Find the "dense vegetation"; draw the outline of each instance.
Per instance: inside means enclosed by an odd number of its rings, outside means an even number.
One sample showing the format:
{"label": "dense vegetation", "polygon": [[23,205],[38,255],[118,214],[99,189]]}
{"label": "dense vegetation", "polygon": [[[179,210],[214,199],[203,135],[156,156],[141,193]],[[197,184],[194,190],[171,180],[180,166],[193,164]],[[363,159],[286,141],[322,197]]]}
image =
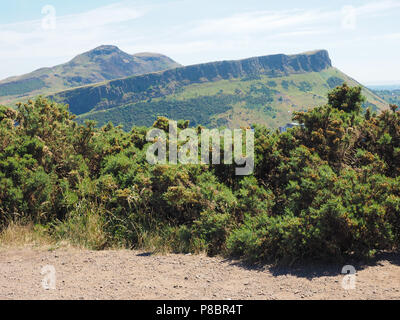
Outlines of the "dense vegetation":
{"label": "dense vegetation", "polygon": [[[95,121],[99,124],[106,124],[109,122],[121,124],[124,129],[130,129],[133,122],[137,126],[151,126],[158,117],[166,117],[170,119],[179,119],[183,118],[190,121],[190,125],[194,127],[201,125],[207,127],[219,127],[228,123],[225,118],[216,120],[216,115],[225,113],[232,110],[236,104],[243,104],[247,110],[255,110],[266,116],[274,117],[277,113],[276,109],[270,106],[274,100],[275,91],[268,88],[262,83],[251,84],[251,86],[248,93],[238,90],[233,94],[224,93],[223,89],[214,95],[207,95],[183,100],[177,99],[150,99],[145,102],[141,102],[113,109],[113,112],[102,111],[88,114],[88,118]],[[79,123],[84,123],[85,118],[78,118]]]}
{"label": "dense vegetation", "polygon": [[[129,247],[165,248],[175,252],[193,252],[206,251],[210,254],[222,254],[253,260],[289,262],[306,259],[338,259],[352,255],[365,257],[374,255],[375,251],[398,249],[400,238],[400,114],[395,105],[378,115],[369,111],[362,113],[361,87],[350,88],[345,84],[330,92],[327,104],[306,112],[295,113],[294,119],[303,125],[280,134],[259,125],[255,125],[255,173],[251,176],[243,177],[235,176],[235,165],[150,165],[146,160],[146,134],[149,128],[135,127],[128,133],[110,124],[96,130],[93,122],[78,125],[64,105],[49,102],[42,98],[20,105],[16,111],[1,106],[0,113],[0,216],[3,226],[14,220],[34,221],[41,229],[59,239],[66,237],[77,243],[98,249],[117,244]],[[153,125],[158,128],[165,129],[167,119],[159,118]],[[180,131],[188,126],[188,122],[180,121]]]}

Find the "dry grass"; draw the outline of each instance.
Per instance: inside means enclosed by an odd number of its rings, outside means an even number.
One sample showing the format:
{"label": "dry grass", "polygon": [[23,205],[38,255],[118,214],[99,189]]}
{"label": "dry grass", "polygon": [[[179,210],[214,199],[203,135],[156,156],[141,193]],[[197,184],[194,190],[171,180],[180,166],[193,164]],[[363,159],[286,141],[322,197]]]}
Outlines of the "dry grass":
{"label": "dry grass", "polygon": [[55,245],[54,239],[49,235],[43,227],[36,226],[32,223],[25,223],[11,222],[5,229],[0,232],[0,247],[7,247],[30,246],[41,246],[39,247]]}
{"label": "dry grass", "polygon": [[[96,250],[106,249],[106,236],[97,215],[87,217],[85,224],[81,223],[75,224],[76,220],[63,222],[58,223],[52,231],[45,227],[40,225],[35,225],[30,222],[11,222],[7,227],[0,231],[0,248],[18,248],[23,247],[56,249],[59,248],[70,248]],[[118,248],[110,245],[109,249],[116,249]]]}
{"label": "dry grass", "polygon": [[109,237],[105,230],[105,224],[104,217],[94,209],[83,208],[74,212],[64,221],[59,223],[55,226],[54,235],[55,240],[59,242],[64,241],[69,242],[71,246],[82,249],[99,250],[112,247],[109,241]]}
{"label": "dry grass", "polygon": [[62,221],[56,220],[46,225],[36,224],[26,219],[16,222],[10,221],[7,226],[0,227],[0,248],[21,247],[27,246],[32,247],[69,248],[96,250],[116,248],[113,244],[106,230],[106,225],[105,218],[100,208],[88,206],[84,203],[79,203],[76,208]]}

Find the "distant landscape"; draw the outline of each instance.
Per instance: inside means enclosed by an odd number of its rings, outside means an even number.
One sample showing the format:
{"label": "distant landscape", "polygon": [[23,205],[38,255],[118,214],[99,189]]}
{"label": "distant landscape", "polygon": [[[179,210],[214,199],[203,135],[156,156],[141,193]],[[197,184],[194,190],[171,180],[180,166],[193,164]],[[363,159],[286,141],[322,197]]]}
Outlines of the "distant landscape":
{"label": "distant landscape", "polygon": [[383,99],[387,102],[391,104],[393,104],[400,105],[400,89],[396,89],[392,90],[373,90],[374,93],[378,96]]}
{"label": "distant landscape", "polygon": [[[121,124],[127,132],[134,126],[150,126],[160,115],[174,120],[189,119],[191,126],[223,127],[236,128],[253,124],[262,124],[272,128],[277,128],[291,121],[294,112],[307,110],[327,102],[327,93],[334,88],[346,82],[350,85],[360,85],[356,81],[332,66],[328,52],[321,50],[295,55],[273,55],[247,59],[239,61],[226,61],[183,67],[171,59],[160,54],[138,54],[132,56],[123,52],[114,46],[101,46],[81,55],[64,65],[40,70],[24,76],[11,78],[0,83],[0,92],[3,96],[3,101],[32,97],[39,94],[46,95],[50,92],[66,87],[71,89],[51,94],[49,98],[69,105],[69,110],[78,116],[78,121],[95,120],[99,127],[111,122],[115,125]],[[363,86],[363,93],[367,99],[362,108],[377,111],[388,108],[387,102],[392,103],[386,94],[380,95]]]}

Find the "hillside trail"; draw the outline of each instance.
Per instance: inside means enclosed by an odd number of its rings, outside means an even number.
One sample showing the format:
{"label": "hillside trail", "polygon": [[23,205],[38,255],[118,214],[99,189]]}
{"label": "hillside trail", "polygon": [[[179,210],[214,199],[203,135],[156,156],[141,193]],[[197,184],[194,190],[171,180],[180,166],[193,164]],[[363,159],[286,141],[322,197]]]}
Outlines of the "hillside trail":
{"label": "hillside trail", "polygon": [[[52,299],[103,300],[107,299],[118,300],[169,300],[173,299],[182,300],[190,299],[197,300],[248,300],[307,299],[400,299],[400,254],[384,254],[374,261],[365,266],[355,265],[356,273],[353,290],[343,289],[343,280],[346,276],[341,273],[343,265],[309,265],[289,268],[266,266],[250,266],[237,261],[201,255],[154,255],[150,253],[124,250],[92,251],[73,249],[64,249],[50,250],[43,248],[23,247],[25,248],[0,248],[0,299]],[[46,287],[50,269],[55,273],[55,289]]]}

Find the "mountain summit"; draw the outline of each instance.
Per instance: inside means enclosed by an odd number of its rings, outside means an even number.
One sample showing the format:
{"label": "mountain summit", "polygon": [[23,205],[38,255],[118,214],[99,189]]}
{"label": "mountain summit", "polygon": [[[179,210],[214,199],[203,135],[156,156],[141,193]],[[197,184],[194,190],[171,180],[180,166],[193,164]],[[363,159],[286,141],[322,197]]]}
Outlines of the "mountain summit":
{"label": "mountain summit", "polygon": [[132,55],[124,52],[115,46],[107,45],[103,45],[77,56],[70,61],[64,64],[49,68],[43,68],[22,76],[8,78],[0,82],[0,102],[8,102],[14,100],[39,94],[54,92],[84,85],[153,72],[165,70],[171,68],[179,67],[180,65],[171,59],[163,55],[154,53],[140,53]]}
{"label": "mountain summit", "polygon": [[[68,68],[83,67],[93,71],[85,80],[93,83],[120,78],[159,71],[181,66],[171,59],[163,55],[154,53],[140,53],[132,55],[126,53],[119,49],[118,47],[109,45],[104,45],[84,53],[76,57],[64,66]],[[80,83],[79,85],[86,84],[88,83]]]}

